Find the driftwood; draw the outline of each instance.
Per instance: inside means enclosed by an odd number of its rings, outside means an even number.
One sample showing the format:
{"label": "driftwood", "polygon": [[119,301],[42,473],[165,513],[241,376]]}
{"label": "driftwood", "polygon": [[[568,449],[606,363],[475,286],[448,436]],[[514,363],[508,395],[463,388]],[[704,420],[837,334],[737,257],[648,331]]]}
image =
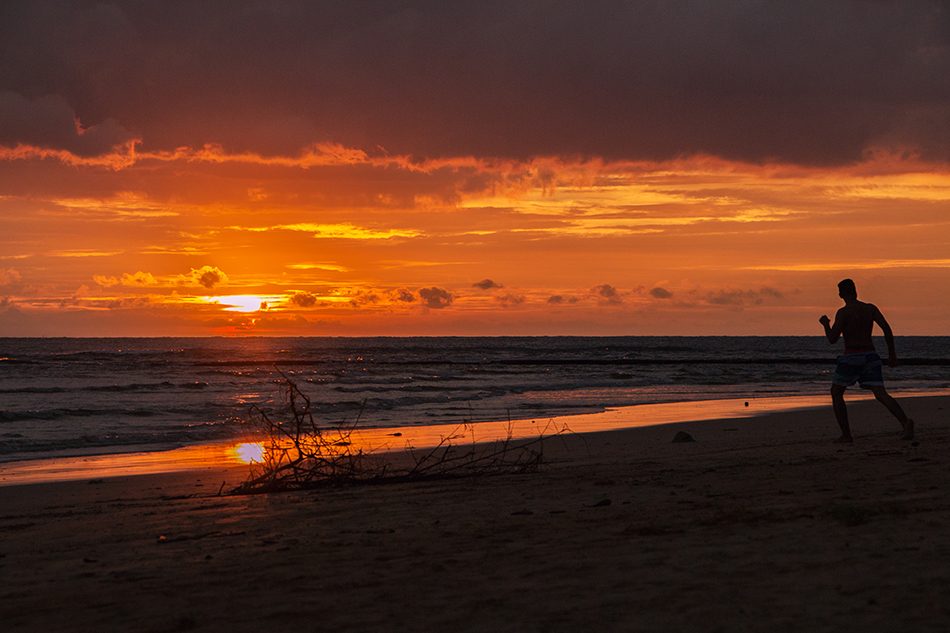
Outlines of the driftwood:
{"label": "driftwood", "polygon": [[506,439],[483,443],[476,442],[474,425],[462,423],[433,447],[421,450],[408,446],[401,452],[362,446],[356,428],[360,419],[335,425],[321,425],[313,418],[310,397],[301,392],[293,380],[284,377],[279,386],[287,401],[286,420],[277,420],[256,405],[252,407],[245,422],[246,430],[258,437],[264,451],[260,462],[253,465],[247,480],[231,492],[239,494],[305,489],[331,485],[362,483],[389,483],[493,474],[534,472],[542,465],[544,440],[569,432],[566,427],[556,429],[550,424],[536,437],[526,440],[514,440],[511,421]]}

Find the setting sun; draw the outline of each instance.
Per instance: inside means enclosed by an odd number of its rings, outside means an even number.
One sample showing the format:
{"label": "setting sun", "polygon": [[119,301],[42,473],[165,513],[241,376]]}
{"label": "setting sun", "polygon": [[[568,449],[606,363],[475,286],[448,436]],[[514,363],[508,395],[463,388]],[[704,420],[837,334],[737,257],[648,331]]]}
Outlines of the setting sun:
{"label": "setting sun", "polygon": [[[243,312],[253,312],[265,310],[269,307],[268,299],[258,295],[235,295],[231,296],[207,297],[204,299],[210,303],[220,304],[226,311]],[[271,302],[275,298],[270,298]]]}
{"label": "setting sun", "polygon": [[[182,38],[174,17],[133,3],[84,8],[24,21],[7,51],[0,89],[0,336],[755,335],[811,333],[815,308],[837,300],[827,289],[845,276],[892,310],[906,334],[943,334],[950,311],[950,294],[931,291],[950,285],[947,215],[950,195],[950,143],[948,110],[934,91],[947,82],[950,48],[940,36],[947,13],[877,6],[849,30],[819,27],[841,22],[834,9],[791,9],[773,21],[769,4],[711,4],[702,10],[720,17],[676,26],[677,12],[586,11],[567,2],[555,12],[530,3],[518,10],[494,12],[479,4],[437,3],[422,11],[384,2],[374,11],[327,10],[322,3],[253,6],[236,1],[233,29],[220,29],[215,10],[199,11],[193,31],[219,35],[211,57],[205,40]],[[131,46],[124,33],[154,33],[169,37]],[[579,25],[570,59],[564,58],[564,33]],[[776,40],[759,30],[782,23]],[[763,43],[753,59],[743,42]],[[495,82],[467,82],[462,77],[494,77]]]}

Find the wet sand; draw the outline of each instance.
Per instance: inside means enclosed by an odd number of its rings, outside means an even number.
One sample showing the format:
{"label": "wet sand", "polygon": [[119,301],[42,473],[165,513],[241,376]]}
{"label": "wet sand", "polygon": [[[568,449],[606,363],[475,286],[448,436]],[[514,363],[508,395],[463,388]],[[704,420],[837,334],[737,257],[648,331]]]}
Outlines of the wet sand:
{"label": "wet sand", "polygon": [[[875,401],[851,404],[854,445],[833,445],[838,433],[830,408],[769,414],[765,417],[711,420],[553,438],[545,448],[546,466],[538,473],[249,496],[218,495],[244,480],[245,467],[213,467],[185,472],[0,487],[0,628],[4,631],[759,631],[950,631],[950,397],[902,398],[905,409],[918,422],[915,442],[900,441],[900,427]],[[687,432],[696,442],[672,443],[677,431]]]}

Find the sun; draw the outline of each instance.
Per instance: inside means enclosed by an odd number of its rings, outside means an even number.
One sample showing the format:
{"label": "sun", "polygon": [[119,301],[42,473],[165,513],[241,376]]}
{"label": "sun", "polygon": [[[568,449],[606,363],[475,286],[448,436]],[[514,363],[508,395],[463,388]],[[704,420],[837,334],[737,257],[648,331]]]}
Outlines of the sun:
{"label": "sun", "polygon": [[229,296],[207,297],[208,302],[221,304],[226,311],[245,312],[254,312],[267,309],[269,297],[257,295],[233,295]]}

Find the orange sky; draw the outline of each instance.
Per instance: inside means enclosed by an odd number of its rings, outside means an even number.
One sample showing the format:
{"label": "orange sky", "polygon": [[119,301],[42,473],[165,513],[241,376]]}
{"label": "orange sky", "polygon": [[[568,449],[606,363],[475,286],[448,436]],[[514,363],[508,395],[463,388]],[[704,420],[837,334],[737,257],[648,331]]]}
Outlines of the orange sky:
{"label": "orange sky", "polygon": [[[479,14],[459,23],[423,12],[345,16],[328,34],[296,34],[322,56],[333,42],[391,42],[365,60],[334,53],[350,74],[327,70],[293,92],[309,65],[261,59],[235,78],[226,52],[240,50],[228,34],[214,48],[178,34],[175,15],[136,14],[137,3],[84,6],[59,24],[26,2],[11,20],[19,27],[0,53],[5,68],[19,59],[33,69],[0,79],[0,336],[255,335],[724,335],[821,334],[817,316],[837,310],[836,281],[852,276],[862,299],[879,304],[898,334],[950,335],[950,166],[947,85],[947,17],[924,2],[894,58],[933,73],[890,89],[931,94],[928,101],[866,94],[866,84],[815,89],[814,99],[797,107],[769,96],[775,79],[735,64],[740,52],[717,35],[705,43],[721,48],[721,68],[674,41],[669,81],[641,71],[634,49],[628,69],[600,61],[592,34],[585,68],[573,71],[551,32],[521,16]],[[472,57],[436,63],[398,43],[414,29],[427,34],[448,23],[465,32]],[[605,97],[612,92],[591,77],[591,67],[618,86],[614,100],[587,102],[573,91],[557,101],[547,84],[531,85],[532,71],[552,66]],[[521,83],[503,75],[476,35],[490,33],[497,52],[507,27],[536,57],[511,69]],[[313,16],[270,16],[250,45],[278,58],[268,45]],[[830,68],[872,77],[855,42],[832,53]],[[672,25],[705,33],[702,25],[683,18],[638,14],[632,23],[658,33]],[[731,12],[713,17],[752,37],[757,17]],[[401,96],[428,77],[446,94],[443,110],[428,102],[429,88]],[[895,17],[878,8],[856,20],[856,29]],[[794,68],[772,68],[791,77],[818,66],[813,54]],[[399,69],[401,83],[370,69],[382,59]],[[495,101],[458,80],[462,67]],[[771,15],[774,29],[810,16]],[[447,56],[445,37],[433,35],[426,46]],[[229,15],[231,29],[261,16]],[[850,99],[848,111],[837,109],[835,89]],[[125,47],[132,61],[114,58],[112,47]],[[608,16],[590,27],[613,28]],[[775,65],[780,51],[762,51]],[[175,63],[190,70],[172,78]],[[707,111],[706,128],[693,120]],[[803,30],[806,44],[820,36]],[[623,77],[642,89],[630,92]]]}

